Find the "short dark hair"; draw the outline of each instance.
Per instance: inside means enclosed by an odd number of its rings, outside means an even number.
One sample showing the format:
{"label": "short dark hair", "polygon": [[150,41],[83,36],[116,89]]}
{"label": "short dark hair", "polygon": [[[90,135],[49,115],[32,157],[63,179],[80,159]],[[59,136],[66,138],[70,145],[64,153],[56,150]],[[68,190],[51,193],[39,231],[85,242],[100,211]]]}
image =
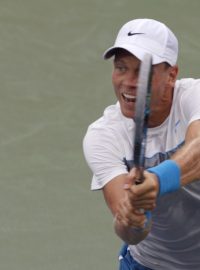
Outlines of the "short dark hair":
{"label": "short dark hair", "polygon": [[165,62],[164,62],[164,64],[167,70],[170,66],[171,68],[171,66],[169,63]]}

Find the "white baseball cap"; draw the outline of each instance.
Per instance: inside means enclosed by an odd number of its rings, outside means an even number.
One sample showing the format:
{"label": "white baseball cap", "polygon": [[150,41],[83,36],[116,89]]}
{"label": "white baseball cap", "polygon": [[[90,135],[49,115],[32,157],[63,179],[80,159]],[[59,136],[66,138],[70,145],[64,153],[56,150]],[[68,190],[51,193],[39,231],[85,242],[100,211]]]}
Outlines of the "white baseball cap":
{"label": "white baseball cap", "polygon": [[137,19],[130,21],[123,25],[118,34],[114,45],[105,51],[103,56],[106,60],[111,57],[115,54],[116,50],[121,48],[126,50],[137,57],[138,59],[142,61],[145,54],[149,52],[152,56],[152,64],[158,64],[164,62],[166,62],[173,66],[176,64],[178,55],[178,41],[176,37],[170,29],[164,24],[158,21],[151,19]]}

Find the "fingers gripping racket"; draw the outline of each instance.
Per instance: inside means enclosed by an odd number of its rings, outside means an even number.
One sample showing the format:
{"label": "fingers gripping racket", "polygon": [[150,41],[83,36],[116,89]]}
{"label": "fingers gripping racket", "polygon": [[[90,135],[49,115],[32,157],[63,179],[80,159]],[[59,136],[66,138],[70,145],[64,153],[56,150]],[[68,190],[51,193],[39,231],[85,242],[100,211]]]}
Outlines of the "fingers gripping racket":
{"label": "fingers gripping racket", "polygon": [[146,140],[147,134],[148,120],[150,112],[150,103],[151,89],[152,67],[152,58],[150,54],[146,54],[141,64],[139,75],[137,92],[137,96],[135,108],[135,114],[134,118],[135,124],[135,129],[134,144],[133,157],[134,163],[136,170],[136,185],[144,181],[143,173],[145,164],[145,158]]}

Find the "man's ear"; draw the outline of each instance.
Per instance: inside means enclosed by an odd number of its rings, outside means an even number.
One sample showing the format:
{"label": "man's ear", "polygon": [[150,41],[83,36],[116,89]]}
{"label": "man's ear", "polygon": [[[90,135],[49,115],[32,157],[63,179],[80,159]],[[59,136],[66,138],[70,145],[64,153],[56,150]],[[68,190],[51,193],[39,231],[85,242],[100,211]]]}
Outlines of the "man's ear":
{"label": "man's ear", "polygon": [[169,68],[169,81],[168,81],[170,86],[173,87],[174,87],[178,74],[178,72],[179,70],[177,65],[173,66]]}

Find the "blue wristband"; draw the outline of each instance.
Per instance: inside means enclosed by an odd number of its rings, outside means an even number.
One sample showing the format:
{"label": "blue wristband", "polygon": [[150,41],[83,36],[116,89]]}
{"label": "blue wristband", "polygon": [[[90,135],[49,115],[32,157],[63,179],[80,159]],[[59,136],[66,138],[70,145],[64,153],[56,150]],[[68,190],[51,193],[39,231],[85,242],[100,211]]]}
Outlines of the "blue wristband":
{"label": "blue wristband", "polygon": [[176,162],[172,160],[166,160],[158,165],[147,170],[148,171],[155,174],[158,178],[159,182],[159,196],[178,190],[180,187],[180,177],[181,173],[180,168]]}

